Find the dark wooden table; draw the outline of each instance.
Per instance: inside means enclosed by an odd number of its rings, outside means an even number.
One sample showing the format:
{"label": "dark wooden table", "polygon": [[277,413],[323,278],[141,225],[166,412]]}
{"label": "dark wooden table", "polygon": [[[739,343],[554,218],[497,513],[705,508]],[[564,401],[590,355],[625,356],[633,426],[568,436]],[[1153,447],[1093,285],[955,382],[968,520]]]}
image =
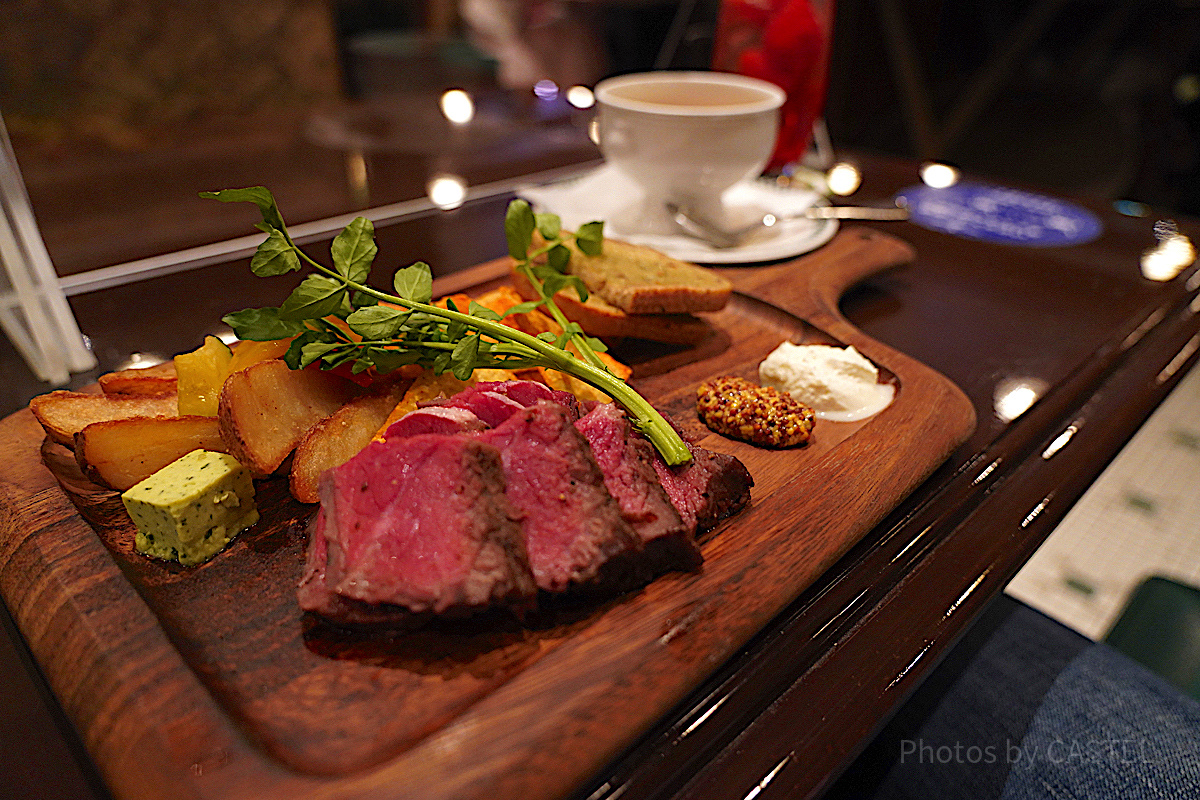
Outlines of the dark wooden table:
{"label": "dark wooden table", "polygon": [[[917,254],[912,263],[867,280],[844,297],[841,310],[861,331],[944,373],[969,395],[979,420],[975,432],[939,470],[786,610],[633,747],[577,791],[577,798],[743,798],[760,785],[763,798],[817,795],[846,767],[866,741],[1008,581],[1193,362],[1200,331],[1197,268],[1193,265],[1172,281],[1158,283],[1141,276],[1139,255],[1153,243],[1154,215],[1130,218],[1098,203],[1092,207],[1106,225],[1102,237],[1085,245],[1046,249],[987,244],[940,234],[909,223],[887,223],[883,229],[911,243]],[[278,303],[280,286],[252,280],[243,260],[74,296],[71,304],[105,369],[136,351],[169,355],[192,348],[229,309]],[[12,796],[104,797],[104,788],[6,613],[0,642],[0,685],[6,705],[0,735],[6,754],[0,786]],[[506,196],[381,227],[378,238],[389,268],[423,258],[444,274],[503,253],[501,219]],[[916,180],[915,163],[864,157],[863,202],[884,198]],[[1040,388],[1040,400],[1011,422],[996,412],[997,397],[1016,382]],[[0,350],[5,375],[28,381],[12,351]],[[1195,222],[1179,220],[1183,232],[1200,233]]]}

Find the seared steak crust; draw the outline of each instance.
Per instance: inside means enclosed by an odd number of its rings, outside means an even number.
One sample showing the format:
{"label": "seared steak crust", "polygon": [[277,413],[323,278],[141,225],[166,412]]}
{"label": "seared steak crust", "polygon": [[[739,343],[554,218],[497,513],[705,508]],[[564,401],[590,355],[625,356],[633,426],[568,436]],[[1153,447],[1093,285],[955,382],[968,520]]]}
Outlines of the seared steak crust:
{"label": "seared steak crust", "polygon": [[620,507],[622,516],[640,537],[646,549],[645,560],[649,573],[656,574],[673,569],[689,569],[698,566],[701,558],[692,533],[672,504],[654,469],[655,450],[649,441],[633,430],[625,413],[613,404],[599,403],[574,424],[588,442],[604,477],[604,484]]}
{"label": "seared steak crust", "polygon": [[682,465],[668,466],[658,453],[654,454],[654,467],[660,481],[668,496],[690,530],[704,530],[740,510],[749,500],[753,479],[742,462],[734,456],[715,452],[687,443],[693,459]]}

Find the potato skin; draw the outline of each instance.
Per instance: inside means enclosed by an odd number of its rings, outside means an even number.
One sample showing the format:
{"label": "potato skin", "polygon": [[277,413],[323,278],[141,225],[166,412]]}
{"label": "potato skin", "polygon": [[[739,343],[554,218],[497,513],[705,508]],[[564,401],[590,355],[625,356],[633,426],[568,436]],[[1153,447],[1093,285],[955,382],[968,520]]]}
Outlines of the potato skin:
{"label": "potato skin", "polygon": [[255,477],[265,477],[275,472],[314,426],[365,391],[356,384],[331,373],[313,369],[292,370],[281,360],[273,359],[260,362],[229,376],[221,391],[218,408],[218,419],[221,435],[230,453],[248,468]]}
{"label": "potato skin", "polygon": [[319,501],[318,488],[320,476],[325,470],[342,465],[371,442],[374,435],[403,397],[407,383],[391,386],[385,391],[358,397],[312,427],[296,449],[290,473],[290,490],[296,500],[306,503],[315,503]]}
{"label": "potato skin", "polygon": [[168,464],[196,449],[219,452],[227,452],[215,417],[197,416],[177,417],[135,417],[97,422],[89,425],[75,435],[74,440],[76,459],[85,475],[95,483],[122,493]]}
{"label": "potato skin", "polygon": [[157,396],[177,393],[177,377],[173,360],[168,360],[154,366],[145,368],[121,370],[99,375],[98,382],[104,394]]}
{"label": "potato skin", "polygon": [[34,398],[30,401],[30,409],[51,440],[73,449],[75,434],[96,422],[134,417],[177,417],[177,397],[173,394],[150,396],[126,394],[103,394],[57,390]]}

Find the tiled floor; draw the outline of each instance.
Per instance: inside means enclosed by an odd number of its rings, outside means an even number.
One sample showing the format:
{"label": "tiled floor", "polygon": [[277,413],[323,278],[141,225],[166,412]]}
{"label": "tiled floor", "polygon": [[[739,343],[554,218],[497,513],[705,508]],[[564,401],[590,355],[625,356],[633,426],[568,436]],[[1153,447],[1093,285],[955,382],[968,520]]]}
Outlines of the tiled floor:
{"label": "tiled floor", "polygon": [[1093,485],[1006,589],[1007,593],[1093,639],[1101,640],[1121,613],[1131,593],[1144,578],[1157,574],[1200,587],[1200,367],[1191,370]]}

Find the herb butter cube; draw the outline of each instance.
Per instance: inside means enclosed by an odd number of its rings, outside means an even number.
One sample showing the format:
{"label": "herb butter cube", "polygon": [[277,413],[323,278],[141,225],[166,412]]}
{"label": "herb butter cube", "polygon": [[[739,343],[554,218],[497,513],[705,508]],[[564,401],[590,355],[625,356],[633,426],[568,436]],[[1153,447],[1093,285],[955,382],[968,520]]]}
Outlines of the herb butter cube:
{"label": "herb butter cube", "polygon": [[248,471],[233,456],[195,449],[129,489],[122,496],[124,506],[137,528],[135,544],[139,552],[161,559],[175,561],[188,566],[204,562],[220,551],[243,530],[258,521],[259,514],[255,506],[253,484]]}

